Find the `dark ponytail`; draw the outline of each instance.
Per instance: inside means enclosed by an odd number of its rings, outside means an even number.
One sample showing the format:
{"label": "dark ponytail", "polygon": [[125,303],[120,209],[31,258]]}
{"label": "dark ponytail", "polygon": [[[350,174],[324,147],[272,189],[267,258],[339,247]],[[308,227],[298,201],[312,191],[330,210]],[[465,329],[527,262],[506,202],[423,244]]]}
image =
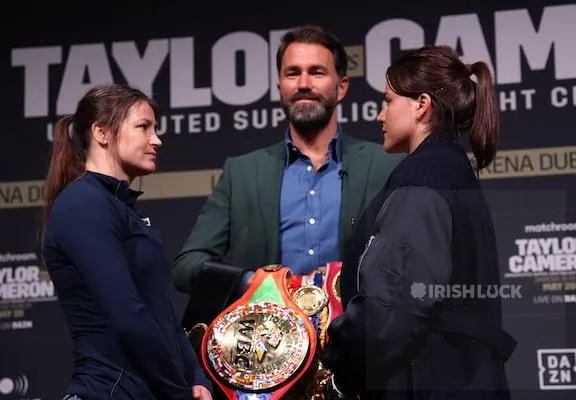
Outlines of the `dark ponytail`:
{"label": "dark ponytail", "polygon": [[408,53],[392,64],[387,71],[387,79],[394,92],[405,97],[416,99],[423,93],[428,93],[432,100],[432,113],[430,124],[433,131],[450,131],[457,137],[468,132],[470,146],[475,158],[477,170],[483,169],[491,163],[496,155],[499,132],[499,111],[491,73],[486,63],[481,61],[471,64],[464,64],[455,50],[450,46],[426,46]]}
{"label": "dark ponytail", "polygon": [[470,66],[471,73],[476,76],[475,93],[475,109],[470,133],[469,142],[473,153],[476,159],[476,166],[479,171],[490,164],[496,155],[499,135],[499,112],[493,82],[490,71],[486,63],[482,62],[476,62]]}
{"label": "dark ponytail", "polygon": [[74,128],[72,123],[73,121],[73,116],[64,116],[55,124],[53,135],[53,141],[49,165],[47,175],[44,182],[44,197],[45,203],[43,211],[40,234],[42,238],[44,232],[47,218],[57,196],[68,184],[83,174],[85,169],[83,152],[78,143],[75,146],[75,140],[70,137],[70,131]]}

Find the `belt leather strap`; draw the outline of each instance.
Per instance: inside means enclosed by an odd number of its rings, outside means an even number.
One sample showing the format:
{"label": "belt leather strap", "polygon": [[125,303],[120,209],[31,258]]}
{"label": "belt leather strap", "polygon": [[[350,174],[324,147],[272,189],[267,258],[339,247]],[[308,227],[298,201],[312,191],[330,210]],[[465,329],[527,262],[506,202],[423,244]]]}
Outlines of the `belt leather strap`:
{"label": "belt leather strap", "polygon": [[326,264],[326,276],[323,288],[328,296],[328,309],[329,313],[328,318],[328,323],[329,323],[344,312],[341,300],[340,281],[342,262],[338,261],[339,262],[330,262]]}

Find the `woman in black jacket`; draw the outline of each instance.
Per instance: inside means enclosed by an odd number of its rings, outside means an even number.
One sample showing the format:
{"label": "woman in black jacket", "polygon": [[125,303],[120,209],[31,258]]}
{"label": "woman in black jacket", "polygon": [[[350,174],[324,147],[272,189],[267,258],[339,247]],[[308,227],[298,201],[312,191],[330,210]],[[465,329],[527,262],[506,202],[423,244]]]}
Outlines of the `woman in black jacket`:
{"label": "woman in black jacket", "polygon": [[354,398],[385,399],[494,399],[510,398],[504,366],[516,342],[501,329],[500,283],[497,252],[491,216],[473,165],[457,141],[462,134],[468,134],[477,170],[487,167],[495,156],[499,129],[498,110],[490,71],[485,63],[464,64],[453,49],[443,46],[427,46],[407,54],[389,67],[385,92],[385,104],[378,118],[383,130],[385,150],[392,153],[408,153],[407,157],[394,170],[385,186],[362,217],[344,255],[341,282],[342,299],[345,311],[329,328],[329,346],[322,362],[333,372],[332,395]]}

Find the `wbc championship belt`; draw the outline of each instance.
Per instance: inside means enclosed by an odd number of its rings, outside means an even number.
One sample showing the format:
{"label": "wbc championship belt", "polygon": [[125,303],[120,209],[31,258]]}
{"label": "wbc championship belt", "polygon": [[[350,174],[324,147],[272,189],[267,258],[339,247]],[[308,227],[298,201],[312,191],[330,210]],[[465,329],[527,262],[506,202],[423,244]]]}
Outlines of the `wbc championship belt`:
{"label": "wbc championship belt", "polygon": [[331,373],[322,366],[319,359],[328,339],[326,334],[328,326],[333,319],[342,313],[340,290],[340,276],[341,262],[331,262],[306,275],[292,275],[287,267],[269,266],[258,269],[250,286],[242,297],[221,313],[204,333],[201,351],[201,360],[208,373],[227,399],[237,400],[252,399],[274,400],[278,398],[304,400],[323,400],[325,387]]}
{"label": "wbc championship belt", "polygon": [[206,371],[229,400],[246,400],[250,399],[267,400],[281,399],[302,376],[308,369],[316,354],[317,338],[314,327],[309,318],[293,300],[287,288],[291,274],[288,268],[277,266],[267,266],[257,270],[250,286],[241,298],[228,307],[210,324],[203,337],[202,343],[201,360]]}

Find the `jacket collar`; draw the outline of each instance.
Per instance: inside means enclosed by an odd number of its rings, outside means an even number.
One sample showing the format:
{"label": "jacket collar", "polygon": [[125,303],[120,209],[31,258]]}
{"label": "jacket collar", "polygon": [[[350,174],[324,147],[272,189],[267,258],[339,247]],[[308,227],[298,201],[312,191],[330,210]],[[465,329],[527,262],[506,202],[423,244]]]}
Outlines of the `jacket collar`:
{"label": "jacket collar", "polygon": [[120,180],[114,177],[96,172],[92,171],[86,171],[86,177],[90,180],[98,183],[107,191],[129,206],[133,207],[137,199],[144,192],[131,189],[129,183],[124,180]]}
{"label": "jacket collar", "polygon": [[418,146],[413,152],[414,153],[419,152],[428,148],[436,146],[442,144],[452,144],[457,143],[457,139],[456,135],[452,132],[443,130],[437,130],[439,131],[434,131],[425,138]]}
{"label": "jacket collar", "polygon": [[[290,133],[288,128],[285,133],[284,139],[286,155],[286,166],[288,166],[298,159],[301,154],[300,150],[293,144]],[[333,160],[337,162],[341,162],[342,158],[342,141],[340,137],[340,129],[338,129],[334,137],[331,141],[329,146],[329,150],[330,156]]]}

